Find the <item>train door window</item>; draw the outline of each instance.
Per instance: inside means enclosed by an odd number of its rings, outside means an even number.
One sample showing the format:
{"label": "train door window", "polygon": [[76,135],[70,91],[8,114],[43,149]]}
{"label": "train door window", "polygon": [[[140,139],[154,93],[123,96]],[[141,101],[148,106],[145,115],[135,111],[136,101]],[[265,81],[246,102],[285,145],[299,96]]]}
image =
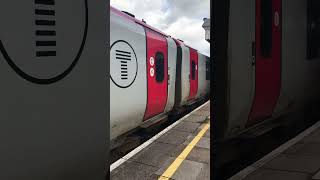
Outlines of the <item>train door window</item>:
{"label": "train door window", "polygon": [[319,13],[320,4],[319,0],[308,0],[307,11],[307,59],[312,59],[319,58],[320,56],[320,11]]}
{"label": "train door window", "polygon": [[272,9],[272,0],[261,0],[261,16],[260,27],[261,49],[261,55],[264,57],[271,57],[272,45],[272,20],[273,16]]}
{"label": "train door window", "polygon": [[193,80],[195,80],[196,76],[195,78],[196,74],[196,65],[195,61],[192,61],[192,65],[191,78]]}
{"label": "train door window", "polygon": [[210,62],[208,61],[206,61],[206,80],[210,80]]}
{"label": "train door window", "polygon": [[160,83],[164,80],[164,74],[165,76],[164,68],[165,70],[164,63],[164,56],[162,52],[157,52],[155,58],[155,67],[156,81]]}

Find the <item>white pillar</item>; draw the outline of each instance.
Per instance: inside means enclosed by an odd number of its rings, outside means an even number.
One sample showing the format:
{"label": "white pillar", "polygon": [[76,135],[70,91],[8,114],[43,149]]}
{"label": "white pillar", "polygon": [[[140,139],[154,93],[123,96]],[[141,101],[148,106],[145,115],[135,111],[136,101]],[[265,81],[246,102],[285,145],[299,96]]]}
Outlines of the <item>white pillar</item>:
{"label": "white pillar", "polygon": [[205,30],[205,41],[206,39],[209,43],[210,41],[210,19],[206,18],[203,19],[204,22],[202,26]]}

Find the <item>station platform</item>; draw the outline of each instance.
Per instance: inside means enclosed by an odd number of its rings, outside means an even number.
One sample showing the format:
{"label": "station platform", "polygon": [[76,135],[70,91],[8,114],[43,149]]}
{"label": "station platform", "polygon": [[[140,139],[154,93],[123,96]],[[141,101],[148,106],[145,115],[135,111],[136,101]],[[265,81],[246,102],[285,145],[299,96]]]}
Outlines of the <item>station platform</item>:
{"label": "station platform", "polygon": [[309,128],[298,135],[294,138],[288,141],[250,166],[249,166],[230,178],[232,180],[238,180],[242,179],[247,180],[270,180],[268,179],[277,180],[320,180],[320,121]]}
{"label": "station platform", "polygon": [[210,102],[208,101],[202,105],[174,123],[149,140],[144,143],[110,166],[110,176],[112,180],[124,180],[128,179],[132,180],[151,179],[200,180],[210,179]]}

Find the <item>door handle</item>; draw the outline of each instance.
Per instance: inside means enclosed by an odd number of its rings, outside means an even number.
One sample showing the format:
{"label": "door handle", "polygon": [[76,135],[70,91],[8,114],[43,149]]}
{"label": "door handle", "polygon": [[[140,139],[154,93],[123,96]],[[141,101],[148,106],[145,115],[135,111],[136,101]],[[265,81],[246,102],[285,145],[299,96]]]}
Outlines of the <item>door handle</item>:
{"label": "door handle", "polygon": [[253,67],[254,65],[255,67],[256,61],[256,45],[254,41],[253,41],[251,45],[251,49],[252,53],[251,51],[252,55],[252,62],[251,62]]}

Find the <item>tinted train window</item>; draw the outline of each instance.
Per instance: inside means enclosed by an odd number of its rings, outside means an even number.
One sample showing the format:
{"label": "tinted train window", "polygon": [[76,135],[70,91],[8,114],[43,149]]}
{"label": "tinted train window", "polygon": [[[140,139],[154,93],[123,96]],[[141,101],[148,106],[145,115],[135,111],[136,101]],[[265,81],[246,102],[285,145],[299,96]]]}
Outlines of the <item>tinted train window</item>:
{"label": "tinted train window", "polygon": [[210,80],[210,62],[208,61],[206,61],[206,80]]}
{"label": "tinted train window", "polygon": [[265,57],[269,57],[271,56],[272,44],[272,20],[273,16],[272,7],[272,0],[261,0],[261,28],[261,37],[260,35],[261,41],[261,55]]}
{"label": "tinted train window", "polygon": [[164,79],[164,56],[162,52],[157,52],[155,58],[155,65],[156,77],[156,81],[158,82],[162,82]]}
{"label": "tinted train window", "polygon": [[191,78],[193,80],[195,80],[196,70],[196,65],[194,61],[192,61],[192,65]]}
{"label": "tinted train window", "polygon": [[307,19],[307,59],[312,59],[319,58],[320,56],[319,52],[320,48],[320,12],[319,14],[320,2],[317,0],[308,0]]}

